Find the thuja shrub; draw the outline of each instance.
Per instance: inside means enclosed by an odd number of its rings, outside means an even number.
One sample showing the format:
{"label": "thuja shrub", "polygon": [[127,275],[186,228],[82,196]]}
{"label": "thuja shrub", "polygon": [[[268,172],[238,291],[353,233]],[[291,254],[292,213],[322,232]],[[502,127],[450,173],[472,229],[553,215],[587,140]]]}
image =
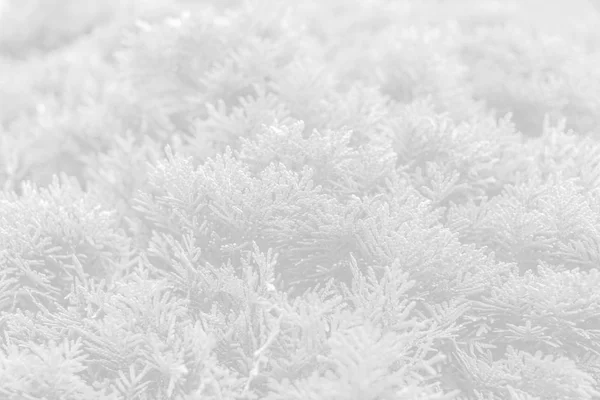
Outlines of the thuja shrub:
{"label": "thuja shrub", "polygon": [[600,396],[598,264],[599,256],[598,144],[597,29],[598,16],[580,8],[581,24],[560,26],[558,8],[528,2],[371,1],[353,4],[338,0],[301,2],[247,1],[100,2],[69,25],[65,18],[89,2],[27,3],[1,20],[26,21],[32,28],[23,34],[9,28],[1,37],[0,149],[0,397],[117,400],[168,399],[594,399]]}

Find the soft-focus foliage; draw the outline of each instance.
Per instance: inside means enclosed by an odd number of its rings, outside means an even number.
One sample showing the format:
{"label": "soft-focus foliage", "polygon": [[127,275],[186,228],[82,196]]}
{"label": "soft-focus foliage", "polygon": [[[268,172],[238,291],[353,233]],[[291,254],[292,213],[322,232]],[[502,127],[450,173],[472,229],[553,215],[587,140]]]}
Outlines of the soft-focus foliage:
{"label": "soft-focus foliage", "polygon": [[598,143],[600,118],[600,16],[583,0],[564,2],[473,0],[276,1],[272,0],[29,1],[0,0],[0,395],[1,399],[188,400],[226,399],[447,400],[599,399],[600,393],[600,147]]}

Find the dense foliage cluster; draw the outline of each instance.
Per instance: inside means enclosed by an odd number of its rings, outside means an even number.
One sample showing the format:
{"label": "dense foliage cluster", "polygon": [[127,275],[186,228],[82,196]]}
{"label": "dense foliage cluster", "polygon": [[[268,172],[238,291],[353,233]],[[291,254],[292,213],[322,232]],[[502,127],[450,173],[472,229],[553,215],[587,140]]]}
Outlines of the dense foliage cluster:
{"label": "dense foliage cluster", "polygon": [[308,400],[590,400],[600,398],[600,53],[600,16],[582,2],[498,1],[277,0],[83,1],[0,0],[0,297],[0,399],[123,400]]}

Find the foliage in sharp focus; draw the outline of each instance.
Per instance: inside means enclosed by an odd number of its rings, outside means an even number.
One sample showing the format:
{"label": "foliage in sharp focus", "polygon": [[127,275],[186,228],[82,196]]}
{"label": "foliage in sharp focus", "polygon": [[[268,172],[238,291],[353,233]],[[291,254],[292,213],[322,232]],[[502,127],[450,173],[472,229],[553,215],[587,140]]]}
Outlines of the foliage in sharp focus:
{"label": "foliage in sharp focus", "polygon": [[44,302],[50,306],[63,302],[73,283],[93,276],[99,278],[111,278],[120,274],[122,266],[129,262],[132,255],[128,238],[119,227],[113,211],[102,207],[91,194],[83,193],[74,180],[56,178],[48,188],[40,188],[35,185],[24,185],[21,196],[7,192],[1,194],[0,203],[2,262],[3,279],[13,282],[11,292],[12,304],[4,304],[3,310],[36,308],[33,303]]}

